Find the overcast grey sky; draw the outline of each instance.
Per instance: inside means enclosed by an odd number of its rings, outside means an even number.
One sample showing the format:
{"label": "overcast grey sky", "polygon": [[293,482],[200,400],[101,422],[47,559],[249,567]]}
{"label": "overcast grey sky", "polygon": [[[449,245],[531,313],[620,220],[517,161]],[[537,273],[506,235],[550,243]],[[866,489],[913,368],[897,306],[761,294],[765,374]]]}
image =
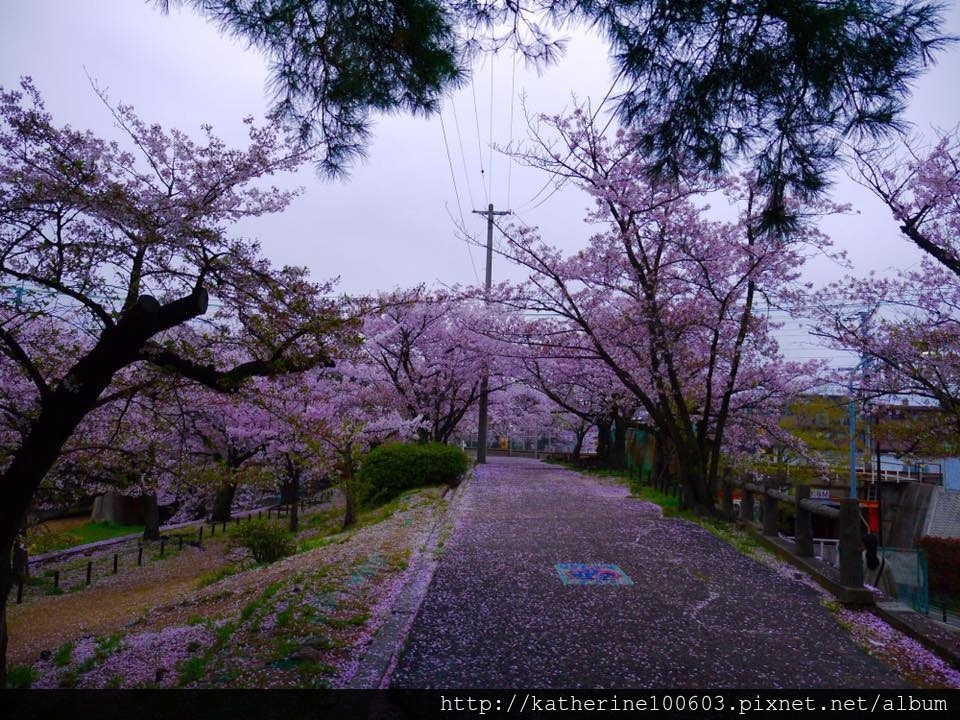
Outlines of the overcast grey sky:
{"label": "overcast grey sky", "polygon": [[[323,181],[307,168],[290,182],[307,188],[286,213],[245,223],[241,233],[260,240],[267,255],[277,263],[308,265],[318,279],[340,275],[342,291],[359,293],[419,284],[471,283],[483,278],[483,253],[458,239],[454,218],[482,239],[485,219],[470,212],[493,202],[497,209],[513,209],[520,220],[541,227],[544,238],[570,251],[582,245],[590,232],[581,221],[590,198],[575,190],[539,193],[547,178],[489,150],[491,146],[523,141],[525,130],[520,95],[531,111],[553,113],[570,106],[572,93],[597,105],[609,91],[613,75],[603,42],[579,32],[570,42],[566,59],[538,75],[505,53],[475,67],[473,81],[445,102],[441,118],[386,117],[378,121],[368,160],[356,166],[347,181]],[[115,137],[111,118],[92,91],[86,75],[108,90],[111,100],[133,105],[143,119],[195,133],[208,121],[227,142],[240,145],[245,139],[241,118],[248,115],[262,116],[267,106],[264,60],[186,9],[165,16],[144,0],[2,0],[0,7],[0,86],[13,87],[21,75],[32,75],[56,121]],[[829,220],[825,226],[840,247],[847,249],[858,271],[896,271],[917,262],[918,256],[899,236],[895,225],[869,193],[839,176],[834,199],[852,203],[861,214]],[[955,126],[960,119],[960,47],[955,47],[918,82],[908,116],[919,132]],[[839,275],[838,269],[814,262],[808,272],[815,281]],[[960,12],[954,2],[950,8],[947,31],[960,36]],[[495,260],[494,278],[519,275]],[[450,160],[455,171],[457,194],[451,177]]]}

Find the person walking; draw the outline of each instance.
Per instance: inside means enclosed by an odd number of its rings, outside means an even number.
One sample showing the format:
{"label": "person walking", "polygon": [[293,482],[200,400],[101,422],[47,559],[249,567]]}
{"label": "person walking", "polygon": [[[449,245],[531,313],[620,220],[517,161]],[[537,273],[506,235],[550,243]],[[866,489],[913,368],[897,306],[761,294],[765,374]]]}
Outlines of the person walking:
{"label": "person walking", "polygon": [[884,557],[878,556],[878,538],[874,533],[870,532],[863,537],[864,583],[874,587],[890,597],[896,599],[898,595],[896,581],[891,567]]}

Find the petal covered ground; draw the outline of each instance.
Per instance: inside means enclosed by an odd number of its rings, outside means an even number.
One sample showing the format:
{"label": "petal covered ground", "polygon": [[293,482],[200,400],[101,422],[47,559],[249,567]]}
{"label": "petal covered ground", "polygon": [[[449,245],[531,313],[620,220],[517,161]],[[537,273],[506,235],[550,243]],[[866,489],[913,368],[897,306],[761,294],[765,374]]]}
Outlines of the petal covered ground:
{"label": "petal covered ground", "polygon": [[[902,668],[894,669],[865,651],[844,626],[851,623],[805,576],[770,559],[765,562],[746,556],[695,523],[662,517],[659,507],[628,497],[625,487],[613,487],[561,468],[529,460],[494,459],[476,472],[392,682],[395,687],[460,688],[891,688],[912,686],[919,678]],[[557,563],[614,563],[633,581],[632,585],[566,585],[556,570]],[[927,656],[921,674],[941,686],[958,682],[957,675]]]}

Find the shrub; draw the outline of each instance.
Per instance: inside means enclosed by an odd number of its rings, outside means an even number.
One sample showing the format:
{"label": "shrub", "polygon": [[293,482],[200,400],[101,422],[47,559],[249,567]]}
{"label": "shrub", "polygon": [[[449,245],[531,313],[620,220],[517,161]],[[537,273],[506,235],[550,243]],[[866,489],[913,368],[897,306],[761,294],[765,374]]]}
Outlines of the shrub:
{"label": "shrub", "polygon": [[930,590],[940,595],[945,595],[960,599],[960,574],[957,570],[960,566],[960,539],[929,536],[924,536],[917,541],[917,545],[926,551],[928,561],[929,583]]}
{"label": "shrub", "polygon": [[469,465],[468,457],[460,448],[437,443],[421,444],[387,443],[372,450],[364,457],[360,470],[360,478],[365,485],[367,502],[382,502],[391,499],[406,490],[423,486],[445,484],[456,487]]}
{"label": "shrub", "polygon": [[7,678],[7,685],[9,689],[29,689],[32,685],[39,677],[39,672],[31,666],[23,665],[13,665],[8,669]]}
{"label": "shrub", "polygon": [[295,550],[295,543],[292,536],[286,528],[266,521],[259,520],[240,524],[231,529],[231,544],[235,547],[244,547],[250,551],[255,561],[259,563],[268,563],[292,554]]}

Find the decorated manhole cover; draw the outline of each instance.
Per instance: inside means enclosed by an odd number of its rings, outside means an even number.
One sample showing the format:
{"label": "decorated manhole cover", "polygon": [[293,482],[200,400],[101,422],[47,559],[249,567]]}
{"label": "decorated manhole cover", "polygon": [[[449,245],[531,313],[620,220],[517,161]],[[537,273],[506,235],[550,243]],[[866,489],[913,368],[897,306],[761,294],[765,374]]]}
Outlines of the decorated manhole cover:
{"label": "decorated manhole cover", "polygon": [[564,585],[634,585],[631,579],[617,564],[578,563],[557,563],[555,567]]}

